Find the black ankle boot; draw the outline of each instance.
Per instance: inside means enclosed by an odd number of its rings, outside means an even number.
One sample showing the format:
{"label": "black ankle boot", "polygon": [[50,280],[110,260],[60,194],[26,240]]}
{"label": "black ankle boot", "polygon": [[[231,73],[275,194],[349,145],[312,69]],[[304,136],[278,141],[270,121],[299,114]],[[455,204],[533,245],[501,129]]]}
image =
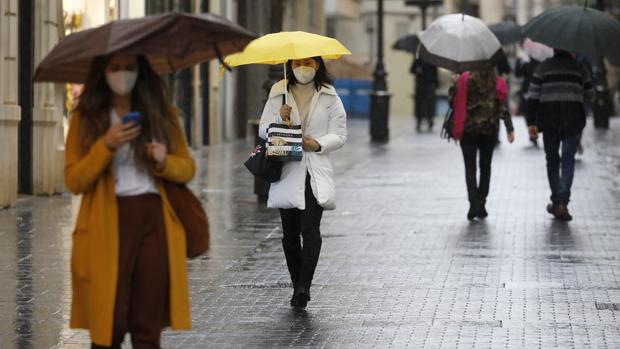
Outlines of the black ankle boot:
{"label": "black ankle boot", "polygon": [[474,203],[470,203],[470,207],[468,212],[467,215],[467,219],[471,221],[472,220],[476,217],[477,211],[477,205]]}
{"label": "black ankle boot", "polygon": [[479,203],[478,208],[476,215],[478,218],[483,219],[487,218],[488,217],[488,213],[485,206],[485,201],[483,201]]}
{"label": "black ankle boot", "polygon": [[297,294],[294,292],[290,300],[290,306],[295,307],[299,306],[298,305]]}
{"label": "black ankle boot", "polygon": [[305,288],[300,288],[294,292],[293,298],[295,299],[296,303],[294,306],[292,300],[291,301],[291,305],[298,308],[306,308],[308,301],[310,301],[310,293],[309,289]]}

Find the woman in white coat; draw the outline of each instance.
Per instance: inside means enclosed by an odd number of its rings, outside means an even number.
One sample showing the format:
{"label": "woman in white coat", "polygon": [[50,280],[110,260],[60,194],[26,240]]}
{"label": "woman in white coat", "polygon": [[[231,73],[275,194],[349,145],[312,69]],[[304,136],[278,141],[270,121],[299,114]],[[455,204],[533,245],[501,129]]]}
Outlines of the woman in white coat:
{"label": "woman in white coat", "polygon": [[[266,139],[269,125],[273,123],[290,122],[295,125],[302,125],[304,150],[302,160],[284,163],[280,181],[272,184],[269,192],[268,207],[280,209],[283,231],[282,243],[287,264],[294,287],[294,292],[290,302],[291,306],[305,308],[310,298],[310,287],[319,257],[322,242],[320,230],[320,226],[323,210],[330,210],[335,208],[334,170],[328,154],[344,146],[347,136],[346,115],[343,105],[332,84],[323,61],[320,57],[288,61],[286,65],[288,79],[286,85],[288,104],[283,104],[283,96],[285,88],[285,80],[280,81],[273,86],[261,117],[259,133],[260,138]],[[300,234],[303,239],[303,249],[301,243]]]}

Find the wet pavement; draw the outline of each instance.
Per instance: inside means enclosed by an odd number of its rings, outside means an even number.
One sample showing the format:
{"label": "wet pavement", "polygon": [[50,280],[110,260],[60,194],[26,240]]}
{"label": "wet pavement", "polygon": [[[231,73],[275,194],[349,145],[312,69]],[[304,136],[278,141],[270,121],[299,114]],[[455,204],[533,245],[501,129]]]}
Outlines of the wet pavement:
{"label": "wet pavement", "polygon": [[[287,303],[292,292],[280,243],[281,232],[277,212],[258,205],[252,191],[252,178],[242,165],[251,144],[242,142],[213,147],[196,154],[202,159],[198,177],[191,185],[205,202],[211,219],[212,249],[207,257],[189,262],[194,331],[164,333],[164,348],[263,348],[286,347],[346,348],[615,348],[620,346],[620,120],[612,120],[612,130],[605,132],[587,129],[583,137],[586,150],[577,165],[571,210],[575,218],[571,223],[555,222],[545,211],[548,194],[543,153],[527,144],[522,119],[516,119],[518,141],[512,146],[503,141],[495,153],[487,221],[466,221],[467,200],[460,149],[432,134],[413,135],[413,120],[402,118],[392,122],[392,141],[386,145],[370,145],[365,120],[350,120],[350,143],[333,157],[337,168],[338,210],[323,215],[323,248],[312,291],[312,299],[306,311],[292,311]],[[88,348],[88,332],[67,329],[70,304],[69,256],[73,223],[80,200],[64,195],[50,198],[21,198],[17,208],[0,212],[0,348]]]}

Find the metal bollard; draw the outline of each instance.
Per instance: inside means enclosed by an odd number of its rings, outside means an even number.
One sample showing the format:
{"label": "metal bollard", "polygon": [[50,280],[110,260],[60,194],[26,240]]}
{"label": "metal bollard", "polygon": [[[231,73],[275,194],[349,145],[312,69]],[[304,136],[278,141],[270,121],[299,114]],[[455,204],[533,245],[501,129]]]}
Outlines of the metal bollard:
{"label": "metal bollard", "polygon": [[371,95],[370,126],[371,139],[375,142],[387,142],[389,139],[389,131],[388,127],[389,115],[389,102],[391,94],[386,91],[373,91],[369,94]]}

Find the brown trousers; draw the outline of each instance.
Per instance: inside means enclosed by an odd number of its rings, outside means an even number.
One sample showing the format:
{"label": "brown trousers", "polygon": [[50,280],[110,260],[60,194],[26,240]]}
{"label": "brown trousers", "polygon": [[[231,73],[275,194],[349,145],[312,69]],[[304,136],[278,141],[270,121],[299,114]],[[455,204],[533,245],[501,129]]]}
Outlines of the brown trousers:
{"label": "brown trousers", "polygon": [[156,194],[145,194],[131,197],[117,197],[119,220],[119,267],[114,317],[112,347],[104,347],[93,343],[91,348],[116,348],[120,349],[126,333],[130,332],[133,349],[159,349],[161,332],[169,323],[169,273],[166,234],[160,197]]}

